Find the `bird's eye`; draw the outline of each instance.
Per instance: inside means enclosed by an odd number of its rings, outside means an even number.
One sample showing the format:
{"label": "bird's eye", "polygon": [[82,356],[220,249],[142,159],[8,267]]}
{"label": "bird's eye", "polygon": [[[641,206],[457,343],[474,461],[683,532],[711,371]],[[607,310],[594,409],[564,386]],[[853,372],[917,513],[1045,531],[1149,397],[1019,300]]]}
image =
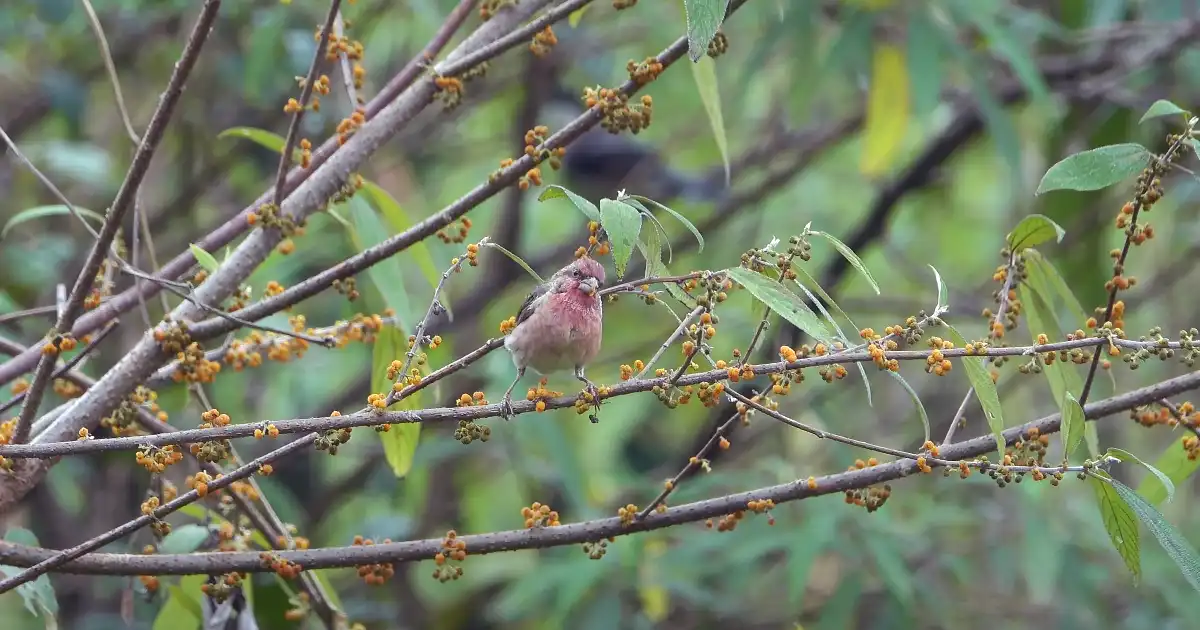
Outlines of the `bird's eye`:
{"label": "bird's eye", "polygon": [[581,272],[577,269],[572,272],[573,277],[578,278],[581,276]]}

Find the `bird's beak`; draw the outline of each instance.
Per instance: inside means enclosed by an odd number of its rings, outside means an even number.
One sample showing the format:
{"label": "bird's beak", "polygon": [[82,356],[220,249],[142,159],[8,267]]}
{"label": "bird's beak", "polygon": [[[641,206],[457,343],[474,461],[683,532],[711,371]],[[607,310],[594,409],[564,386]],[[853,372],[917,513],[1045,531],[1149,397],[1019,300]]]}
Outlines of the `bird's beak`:
{"label": "bird's beak", "polygon": [[599,287],[599,283],[596,278],[588,277],[579,282],[579,287],[581,291],[587,295],[594,295]]}

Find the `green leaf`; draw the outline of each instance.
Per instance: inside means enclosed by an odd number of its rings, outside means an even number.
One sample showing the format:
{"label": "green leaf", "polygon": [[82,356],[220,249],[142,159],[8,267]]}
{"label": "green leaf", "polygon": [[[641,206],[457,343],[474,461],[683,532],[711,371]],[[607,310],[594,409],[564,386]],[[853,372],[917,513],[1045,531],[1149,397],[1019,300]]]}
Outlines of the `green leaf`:
{"label": "green leaf", "polygon": [[730,278],[743,286],[760,301],[802,331],[816,339],[827,344],[832,344],[834,339],[817,316],[799,297],[788,291],[778,283],[758,273],[742,267],[735,267],[726,270]]}
{"label": "green leaf", "polygon": [[877,295],[881,293],[879,286],[863,262],[851,248],[837,238],[830,234],[819,230],[813,230],[809,233],[823,237],[831,242],[839,252],[869,283],[875,291]]}
{"label": "green leaf", "polygon": [[179,584],[172,584],[167,587],[169,595],[167,600],[155,618],[152,630],[199,630],[202,622],[202,613],[200,604],[201,588],[207,578],[203,575],[188,575],[181,578]]}
{"label": "green leaf", "polygon": [[534,270],[519,256],[507,249],[495,243],[489,241],[485,246],[486,247],[497,250],[514,262],[520,266],[535,279],[539,284],[544,282],[544,279]]}
{"label": "green leaf", "polygon": [[[414,316],[411,310],[407,289],[405,289],[403,269],[398,258],[393,255],[367,268],[367,275],[383,297],[387,306],[393,309],[398,317],[409,327],[416,324],[408,319]],[[370,205],[362,197],[354,196],[347,202],[350,220],[354,228],[349,234],[356,250],[361,251],[379,244],[391,236],[391,232]]]}
{"label": "green leaf", "polygon": [[705,244],[703,236],[693,223],[682,214],[655,200],[639,195],[631,195],[629,198],[648,203],[667,212],[680,222],[690,231],[697,241],[698,245],[698,253],[703,252]]}
{"label": "green leaf", "polygon": [[[822,303],[805,284],[794,278],[793,282],[803,290],[808,298],[817,308],[821,313],[823,317],[833,328],[837,336],[847,347],[853,345],[836,320],[829,312]],[[862,362],[855,362],[855,367],[859,372],[864,384],[868,406],[873,408],[873,399],[871,385]],[[802,272],[804,277],[819,291],[823,299],[849,320],[845,313],[807,272]],[[798,265],[797,270],[802,269]]]}
{"label": "green leaf", "polygon": [[1007,237],[1007,242],[1014,252],[1019,252],[1028,248],[1036,246],[1053,238],[1060,244],[1065,234],[1065,230],[1054,221],[1042,214],[1033,214],[1023,218]]}
{"label": "green leaf", "polygon": [[556,185],[548,185],[538,198],[539,203],[550,199],[563,198],[569,199],[588,219],[599,222],[601,218],[600,212],[596,205],[564,187]]}
{"label": "green leaf", "polygon": [[643,238],[639,239],[638,248],[646,261],[646,277],[653,277],[662,275],[665,271],[666,267],[662,260],[662,238],[658,230],[650,230],[643,233]]}
{"label": "green leaf", "polygon": [[1077,447],[1083,438],[1086,419],[1082,408],[1077,400],[1071,392],[1067,391],[1063,393],[1064,397],[1061,403],[1062,417],[1061,425],[1064,445],[1063,461],[1066,462]]}
{"label": "green leaf", "polygon": [[[1068,308],[1073,319],[1071,330],[1082,327],[1088,316],[1080,302],[1053,263],[1044,257],[1036,249],[1025,252],[1026,267],[1030,274],[1039,278],[1039,283],[1047,288],[1052,289]],[[1048,303],[1052,303],[1050,295],[1042,295]]]}
{"label": "green leaf", "polygon": [[1150,531],[1167,553],[1180,569],[1184,576],[1195,590],[1200,591],[1200,557],[1191,545],[1172,524],[1167,521],[1160,512],[1130,488],[1114,479],[1109,481],[1115,490]]}
{"label": "green leaf", "polygon": [[689,57],[694,63],[707,53],[708,46],[719,29],[730,0],[684,0],[689,50]]}
{"label": "green leaf", "polygon": [[1052,166],[1043,177],[1037,189],[1036,194],[1057,190],[1091,191],[1106,188],[1142,171],[1153,156],[1144,146],[1134,143],[1124,143],[1096,148],[1069,156]]}
{"label": "green leaf", "polygon": [[912,10],[909,16],[906,53],[907,65],[907,73],[910,79],[913,113],[918,116],[928,115],[936,109],[941,99],[941,87],[943,76],[941,45],[937,37],[938,26],[931,18],[928,10]]}
{"label": "green leaf", "polygon": [[935,309],[935,314],[939,314],[944,312],[949,308],[948,299],[948,289],[937,269],[931,265],[928,265],[934,273],[937,290],[937,303]]}
{"label": "green leaf", "polygon": [[[1200,459],[1189,459],[1187,450],[1182,447],[1179,440],[1172,442],[1154,464],[1155,468],[1161,471],[1176,485],[1180,484],[1189,478],[1200,466]],[[1153,505],[1157,505],[1169,496],[1168,487],[1155,476],[1147,476],[1137,489],[1138,493]]]}
{"label": "green leaf", "polygon": [[1175,486],[1169,477],[1164,473],[1155,467],[1142,460],[1128,451],[1118,448],[1112,447],[1107,450],[1106,456],[1111,456],[1116,458],[1123,462],[1127,462],[1132,461],[1144,467],[1156,477],[1165,488],[1167,493],[1166,498],[1168,502],[1172,501],[1175,493]]}
{"label": "green leaf", "polygon": [[618,278],[622,278],[641,230],[642,222],[641,213],[635,208],[623,202],[603,198],[600,203],[600,222],[605,231],[612,246],[612,253]]}
{"label": "green leaf", "polygon": [[195,243],[189,243],[189,249],[201,267],[210,273],[215,273],[219,267],[219,263],[214,256]]}
{"label": "green leaf", "polygon": [[722,158],[727,184],[730,178],[730,161],[727,136],[723,116],[714,59],[704,56],[691,65],[692,75],[696,85],[700,99],[709,120],[717,146]]}
{"label": "green leaf", "polygon": [[[31,581],[16,587],[17,593],[22,599],[27,610],[36,617],[43,617],[47,628],[57,627],[56,617],[59,609],[54,588],[48,574],[44,574]],[[4,536],[5,541],[34,548],[40,547],[37,537],[29,530],[18,527],[9,527]],[[6,565],[0,565],[0,575],[11,577],[20,573],[25,569]]]}
{"label": "green leaf", "polygon": [[1140,578],[1140,544],[1136,516],[1133,510],[1115,487],[1117,483],[1101,471],[1088,477],[1089,483],[1093,488],[1104,526],[1114,547],[1121,556],[1130,572],[1136,585]]}
{"label": "green leaf", "polygon": [[[963,356],[960,362],[964,367],[975,394],[980,403],[989,427],[996,441],[998,450],[1003,455],[1006,443],[1002,434],[1004,426],[1001,404],[999,400],[996,386],[986,366],[984,357],[972,356]],[[952,326],[945,324],[951,338],[957,346],[964,347],[967,343],[960,333]]]}
{"label": "green leaf", "polygon": [[[387,373],[389,366],[393,360],[404,361],[404,355],[407,350],[407,339],[403,332],[394,327],[385,325],[377,334],[372,351],[371,392],[387,394],[392,390],[393,381],[389,380]],[[421,423],[398,423],[391,425],[388,431],[376,433],[380,436],[386,459],[397,478],[403,478],[411,469],[420,434]],[[419,401],[421,392],[417,392],[391,407],[395,409],[412,409]]]}
{"label": "green leaf", "polygon": [[1030,48],[1017,40],[1009,30],[996,22],[991,14],[977,9],[973,1],[965,12],[967,18],[978,27],[987,40],[990,47],[1009,62],[1016,77],[1028,91],[1033,103],[1046,103],[1049,98],[1049,91],[1044,78],[1030,52]]}
{"label": "green leaf", "polygon": [[[51,216],[71,215],[70,208],[64,204],[53,204],[34,207],[19,212],[8,220],[0,231],[0,239],[4,238],[10,230],[18,225],[40,218]],[[74,206],[75,210],[82,216],[96,221],[101,226],[105,219],[103,215],[79,206]]]}
{"label": "green leaf", "polygon": [[930,440],[931,424],[927,412],[919,395],[906,380],[899,374],[890,370],[886,370],[883,372],[899,382],[909,395],[915,406],[923,425],[924,439],[926,441]]}
{"label": "green leaf", "polygon": [[282,136],[266,130],[250,127],[234,127],[220,132],[217,136],[218,140],[229,137],[246,139],[266,148],[276,152],[281,152],[286,144],[286,139]]}
{"label": "green leaf", "polygon": [[585,5],[574,11],[568,16],[568,22],[571,28],[576,28],[579,24],[583,16],[591,5],[586,3]]}
{"label": "green leaf", "polygon": [[873,49],[871,78],[863,133],[864,137],[860,168],[864,175],[873,176],[882,174],[894,163],[908,130],[909,124],[909,83],[904,48],[888,43],[877,43]]}
{"label": "green leaf", "polygon": [[1160,117],[1179,114],[1186,117],[1189,113],[1172,102],[1167,100],[1159,99],[1150,106],[1139,120],[1139,124],[1143,123],[1147,120]]}
{"label": "green leaf", "polygon": [[195,551],[210,537],[210,529],[206,526],[198,524],[185,524],[174,528],[162,541],[159,551],[164,554],[187,554]]}
{"label": "green leaf", "polygon": [[[366,195],[368,202],[381,214],[391,227],[393,234],[399,234],[410,228],[413,224],[410,218],[397,201],[390,193],[371,181],[364,180],[361,192]],[[440,280],[440,272],[437,267],[426,243],[422,240],[412,244],[406,251],[411,252],[423,274],[432,288],[436,287]],[[329,214],[333,214],[331,205]],[[342,219],[343,224],[347,223]]]}

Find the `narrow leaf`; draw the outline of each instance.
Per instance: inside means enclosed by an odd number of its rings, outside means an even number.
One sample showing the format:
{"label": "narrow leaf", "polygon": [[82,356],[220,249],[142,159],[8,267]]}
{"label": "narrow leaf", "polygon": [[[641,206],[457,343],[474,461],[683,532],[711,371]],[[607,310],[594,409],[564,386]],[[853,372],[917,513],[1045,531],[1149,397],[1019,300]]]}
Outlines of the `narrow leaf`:
{"label": "narrow leaf", "polygon": [[911,88],[914,115],[922,117],[932,113],[940,102],[943,76],[941,44],[937,36],[938,26],[931,17],[929,10],[914,10],[909,12],[906,56]]}
{"label": "narrow leaf", "polygon": [[[1052,262],[1045,258],[1037,250],[1025,252],[1025,262],[1030,274],[1035,274],[1042,279],[1042,283],[1056,294],[1061,299],[1068,309],[1073,319],[1070,326],[1072,330],[1081,327],[1088,317],[1079,300]],[[1047,301],[1052,303],[1050,296],[1043,296]]]}
{"label": "narrow leaf", "polygon": [[568,16],[568,22],[571,28],[576,28],[581,21],[583,16],[591,5],[586,3],[585,5],[574,11]]}
{"label": "narrow leaf", "polygon": [[544,282],[540,275],[534,270],[519,256],[507,249],[490,241],[484,245],[489,248],[497,250],[514,262],[520,266],[535,279],[540,283]]}
{"label": "narrow leaf", "polygon": [[1036,194],[1057,190],[1091,191],[1106,188],[1142,171],[1152,155],[1144,146],[1134,143],[1125,143],[1096,148],[1069,156],[1052,166],[1043,177],[1037,189]]}
{"label": "narrow leaf", "polygon": [[[8,220],[0,231],[0,239],[4,238],[12,228],[24,223],[41,218],[51,216],[71,215],[71,209],[66,204],[53,204],[34,207],[19,212]],[[77,206],[73,208],[83,217],[95,220],[98,226],[102,225],[105,219],[103,215],[91,210]]]}
{"label": "narrow leaf", "polygon": [[[399,234],[410,228],[413,224],[410,218],[396,199],[387,191],[373,182],[364,179],[362,191],[366,195],[367,200],[384,218],[390,226],[392,234]],[[406,251],[411,252],[423,274],[432,287],[436,287],[440,279],[440,273],[434,261],[431,253],[424,240],[412,244]],[[332,205],[329,212],[333,214]]]}
{"label": "narrow leaf", "polygon": [[234,127],[220,132],[217,136],[218,140],[229,137],[247,139],[263,147],[281,153],[286,144],[286,139],[282,136],[266,130],[250,127]]}
{"label": "narrow leaf", "polygon": [[892,165],[907,133],[909,121],[909,81],[904,50],[896,45],[881,43],[875,46],[872,59],[871,81],[866,110],[863,151],[859,168],[865,176],[881,175]]}
{"label": "narrow leaf", "polygon": [[1147,110],[1139,120],[1139,125],[1150,119],[1177,114],[1187,116],[1188,112],[1184,110],[1172,102],[1167,100],[1159,99],[1154,102]]}
{"label": "narrow leaf", "polygon": [[1167,521],[1160,512],[1130,488],[1116,480],[1110,480],[1114,489],[1150,531],[1171,558],[1177,565],[1187,580],[1195,590],[1200,591],[1200,557],[1191,545],[1172,524]]}
{"label": "narrow leaf", "polygon": [[[823,317],[832,327],[836,333],[838,339],[848,346],[852,345],[848,337],[837,322],[824,305],[805,284],[794,279],[793,282],[802,289],[808,298],[817,308]],[[855,367],[859,372],[865,387],[868,406],[873,408],[873,399],[871,385],[862,362],[856,362]],[[833,307],[844,315],[844,313],[812,277],[805,272],[804,275]]]}
{"label": "narrow leaf", "polygon": [[915,406],[923,425],[924,439],[927,442],[930,438],[930,419],[919,395],[906,380],[899,374],[890,370],[886,370],[883,372],[896,380],[906,391],[909,395]]}
{"label": "narrow leaf", "polygon": [[[393,255],[366,269],[368,277],[382,296],[387,306],[393,309],[402,322],[414,324],[408,320],[413,316],[407,291],[405,287],[403,269],[398,259]],[[348,202],[350,219],[354,228],[349,234],[355,248],[359,251],[375,246],[388,238],[391,233],[374,210],[362,197],[354,196]]]}
{"label": "narrow leaf", "polygon": [[[963,356],[960,362],[964,367],[975,394],[980,403],[989,427],[996,441],[998,450],[1003,455],[1006,443],[1002,434],[1004,427],[1001,404],[999,400],[996,386],[986,366],[984,357],[970,356]],[[950,325],[946,323],[951,339],[960,347],[966,346],[966,342],[960,333]]]}
{"label": "narrow leaf", "polygon": [[830,241],[839,252],[870,284],[875,291],[877,295],[882,293],[879,286],[868,269],[863,262],[851,248],[837,238],[830,234],[822,231],[812,231],[809,233],[821,236]]}
{"label": "narrow leaf", "polygon": [[1083,439],[1086,420],[1082,407],[1072,393],[1067,390],[1061,403],[1062,420],[1061,425],[1063,433],[1063,442],[1064,446],[1063,461],[1068,461],[1070,456],[1078,446]]}
{"label": "narrow leaf", "polygon": [[[1200,458],[1195,459],[1189,458],[1187,449],[1183,448],[1181,441],[1178,440],[1170,444],[1154,465],[1156,469],[1161,471],[1176,485],[1180,484],[1189,478],[1200,466]],[[1168,487],[1155,476],[1147,476],[1137,489],[1138,493],[1153,505],[1157,505],[1169,497]]]}
{"label": "narrow leaf", "polygon": [[190,243],[189,249],[201,267],[210,273],[215,273],[219,267],[219,263],[213,255],[194,243]]}
{"label": "narrow leaf", "polygon": [[680,213],[659,202],[640,195],[632,195],[631,198],[648,203],[667,212],[683,224],[693,235],[696,239],[698,244],[698,252],[703,252],[705,244],[703,236],[692,222]]}
{"label": "narrow leaf", "polygon": [[710,123],[718,149],[721,155],[725,171],[726,182],[727,186],[730,178],[730,162],[727,136],[722,111],[714,59],[704,56],[691,65],[692,75],[695,82],[700,99]]}
{"label": "narrow leaf", "polygon": [[1172,502],[1175,491],[1175,486],[1169,477],[1164,473],[1155,467],[1142,460],[1128,451],[1118,448],[1109,448],[1106,454],[1115,457],[1123,462],[1127,462],[1132,461],[1144,467],[1156,477],[1165,488],[1167,493],[1166,498],[1167,502]]}
{"label": "narrow leaf", "polygon": [[708,46],[720,27],[730,0],[684,0],[688,44],[689,48],[689,57],[694,63],[707,53]]}
{"label": "narrow leaf", "polygon": [[1139,580],[1141,572],[1140,561],[1140,543],[1136,515],[1131,507],[1115,488],[1116,483],[1101,472],[1089,477],[1088,482],[1093,488],[1103,523],[1113,545],[1124,561],[1132,576],[1135,586]]}
{"label": "narrow leaf", "polygon": [[817,316],[799,297],[788,291],[778,283],[746,268],[735,267],[727,270],[729,277],[746,288],[754,296],[772,310],[801,330],[814,338],[827,344],[833,344],[833,338]]}
{"label": "narrow leaf", "polygon": [[612,245],[612,253],[618,278],[622,278],[641,229],[641,213],[635,208],[625,203],[608,199],[602,199],[600,203],[600,221]]}
{"label": "narrow leaf", "polygon": [[935,309],[935,314],[940,314],[949,309],[948,298],[948,289],[937,269],[931,265],[929,265],[935,276],[935,280],[937,289],[937,303]]}
{"label": "narrow leaf", "polygon": [[588,219],[595,221],[600,221],[601,217],[599,209],[591,202],[564,187],[556,185],[548,185],[538,198],[539,203],[551,199],[562,198],[566,198],[574,204],[576,208],[582,212]]}
{"label": "narrow leaf", "polygon": [[1022,219],[1007,237],[1007,242],[1014,252],[1018,252],[1028,248],[1036,246],[1053,238],[1060,244],[1065,234],[1065,230],[1055,222],[1044,215],[1038,214],[1032,214]]}
{"label": "narrow leaf", "polygon": [[[372,351],[371,392],[386,394],[391,391],[393,383],[387,374],[390,363],[394,360],[404,361],[407,344],[404,333],[395,327],[385,325],[377,334]],[[388,431],[378,433],[384,449],[385,457],[397,478],[403,478],[411,468],[419,439],[421,423],[397,423],[390,426]],[[420,391],[404,400],[392,408],[401,408],[412,405],[419,400]]]}

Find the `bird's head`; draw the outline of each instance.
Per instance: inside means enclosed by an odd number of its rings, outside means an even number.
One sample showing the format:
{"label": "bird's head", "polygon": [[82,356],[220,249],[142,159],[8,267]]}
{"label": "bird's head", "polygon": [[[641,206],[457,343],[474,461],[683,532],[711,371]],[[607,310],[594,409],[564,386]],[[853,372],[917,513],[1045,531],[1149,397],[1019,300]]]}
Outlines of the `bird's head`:
{"label": "bird's head", "polygon": [[558,291],[563,292],[577,291],[587,296],[594,296],[605,281],[605,272],[603,266],[595,260],[585,256],[574,261],[555,274],[555,286]]}

